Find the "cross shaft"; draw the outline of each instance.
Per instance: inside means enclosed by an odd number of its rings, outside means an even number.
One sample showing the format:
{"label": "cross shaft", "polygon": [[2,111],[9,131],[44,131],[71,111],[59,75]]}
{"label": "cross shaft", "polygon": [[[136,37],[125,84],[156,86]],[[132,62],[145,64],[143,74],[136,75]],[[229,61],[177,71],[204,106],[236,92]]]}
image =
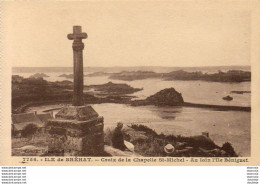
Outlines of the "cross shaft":
{"label": "cross shaft", "polygon": [[74,40],[72,45],[73,49],[73,56],[74,62],[73,66],[74,70],[74,85],[73,98],[72,105],[75,106],[80,106],[84,105],[84,101],[83,88],[84,84],[83,79],[83,54],[82,52],[84,48],[84,44],[82,43],[82,39],[86,39],[87,38],[87,34],[81,32],[81,26],[74,26],[73,28],[73,32],[72,34],[68,34],[67,36],[69,40]]}

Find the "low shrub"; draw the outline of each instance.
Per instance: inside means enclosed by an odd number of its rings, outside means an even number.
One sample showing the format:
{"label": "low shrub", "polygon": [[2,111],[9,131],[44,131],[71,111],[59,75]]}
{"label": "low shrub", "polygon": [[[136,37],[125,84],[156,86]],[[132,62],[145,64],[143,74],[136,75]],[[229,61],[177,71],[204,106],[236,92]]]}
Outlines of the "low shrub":
{"label": "low shrub", "polygon": [[38,129],[38,127],[34,124],[29,124],[23,128],[21,132],[21,136],[24,137],[30,137],[36,133]]}
{"label": "low shrub", "polygon": [[227,153],[233,157],[237,157],[238,156],[235,151],[231,144],[232,143],[227,142],[223,144],[221,149],[225,151]]}

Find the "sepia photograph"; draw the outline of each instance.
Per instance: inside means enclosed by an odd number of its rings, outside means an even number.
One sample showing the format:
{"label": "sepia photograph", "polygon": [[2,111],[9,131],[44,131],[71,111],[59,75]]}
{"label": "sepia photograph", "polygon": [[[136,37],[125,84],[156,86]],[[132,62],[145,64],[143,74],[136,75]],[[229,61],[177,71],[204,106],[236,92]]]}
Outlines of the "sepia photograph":
{"label": "sepia photograph", "polygon": [[252,33],[251,10],[246,5],[241,6],[230,4],[223,6],[217,3],[195,3],[175,1],[107,1],[87,2],[47,2],[11,3],[3,7],[6,13],[5,38],[9,44],[5,45],[8,61],[11,65],[11,118],[10,139],[12,157],[124,157],[209,157],[251,157],[251,45]]}

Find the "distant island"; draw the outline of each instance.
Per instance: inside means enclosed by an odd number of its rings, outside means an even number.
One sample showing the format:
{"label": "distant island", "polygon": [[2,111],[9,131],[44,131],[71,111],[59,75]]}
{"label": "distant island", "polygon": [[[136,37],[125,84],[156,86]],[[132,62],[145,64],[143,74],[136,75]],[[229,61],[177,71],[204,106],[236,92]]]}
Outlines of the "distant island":
{"label": "distant island", "polygon": [[59,77],[72,78],[73,78],[74,75],[72,74],[62,74],[57,77]]}
{"label": "distant island", "polygon": [[112,74],[108,77],[111,79],[115,79],[119,80],[128,81],[140,80],[152,78],[162,78],[163,76],[163,72],[162,74],[150,71],[121,71],[123,72],[115,73]]}
{"label": "distant island", "polygon": [[251,81],[251,72],[239,70],[230,70],[226,72],[218,71],[218,73],[209,74],[207,73],[203,74],[202,72],[188,72],[181,70],[177,71],[171,72],[170,73],[163,75],[163,79],[166,80],[199,80],[215,82],[244,82]]}
{"label": "distant island", "polygon": [[[204,73],[200,72],[202,71],[190,72],[182,70],[176,70],[178,71],[174,71],[166,73],[159,73],[151,71],[124,71],[116,73],[94,72],[96,73],[89,74],[85,76],[91,77],[102,76],[107,76],[110,78],[108,79],[113,79],[125,81],[129,81],[140,80],[156,78],[156,79],[169,80],[169,81],[174,80],[185,80],[183,81],[192,80],[198,80],[214,82],[244,82],[251,81],[251,72],[247,71],[237,70],[230,70],[226,72],[219,71],[216,73],[210,73],[212,74]],[[67,76],[64,74],[65,77],[69,77]]]}
{"label": "distant island", "polygon": [[251,93],[251,91],[232,91],[229,93],[242,94],[247,93]]}
{"label": "distant island", "polygon": [[127,84],[117,84],[110,82],[107,83],[102,85],[93,85],[85,86],[84,89],[94,89],[96,94],[104,96],[108,96],[109,95],[111,96],[116,95],[114,96],[120,95],[124,95],[131,94],[135,92],[143,90],[142,88],[134,88]]}
{"label": "distant island", "polygon": [[31,74],[30,78],[40,78],[49,77],[49,76],[43,73],[36,73],[32,75]]}
{"label": "distant island", "polygon": [[[89,74],[83,76],[86,77],[97,77],[104,76],[108,76],[112,73],[100,72],[96,72]],[[63,77],[69,79],[71,79],[75,76],[72,74],[62,74],[57,77]]]}
{"label": "distant island", "polygon": [[100,72],[96,72],[89,74],[83,76],[92,77],[97,77],[104,76],[108,76],[112,73]]}

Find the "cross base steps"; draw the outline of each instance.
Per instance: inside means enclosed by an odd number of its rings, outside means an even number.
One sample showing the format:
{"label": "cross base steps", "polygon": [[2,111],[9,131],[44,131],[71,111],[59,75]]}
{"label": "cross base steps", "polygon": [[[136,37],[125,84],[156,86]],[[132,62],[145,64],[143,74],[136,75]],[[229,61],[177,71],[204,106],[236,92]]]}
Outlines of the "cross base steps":
{"label": "cross base steps", "polygon": [[57,113],[55,118],[48,120],[46,127],[48,132],[50,136],[48,151],[55,154],[56,151],[59,156],[96,156],[104,154],[104,138],[103,127],[104,129],[103,117],[99,116],[97,112],[90,106],[69,106],[63,108]]}

